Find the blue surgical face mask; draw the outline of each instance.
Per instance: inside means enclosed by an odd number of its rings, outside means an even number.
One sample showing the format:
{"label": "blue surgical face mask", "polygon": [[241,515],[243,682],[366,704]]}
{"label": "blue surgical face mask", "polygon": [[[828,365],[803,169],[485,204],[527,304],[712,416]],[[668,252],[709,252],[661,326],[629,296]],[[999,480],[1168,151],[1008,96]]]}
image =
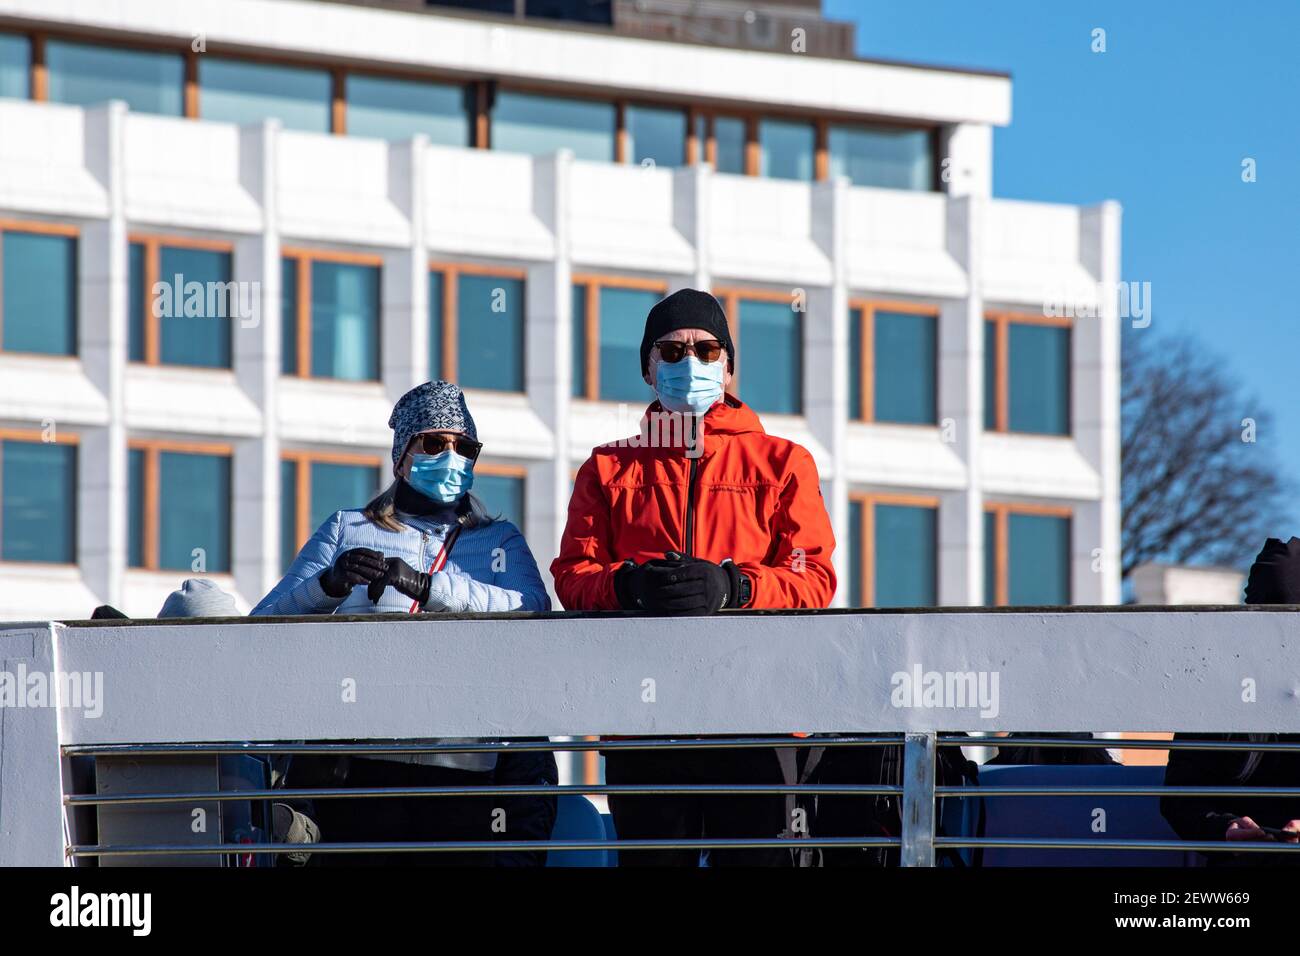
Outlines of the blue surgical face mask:
{"label": "blue surgical face mask", "polygon": [[416,491],[433,500],[451,504],[460,499],[473,485],[473,461],[464,457],[449,449],[437,455],[413,454],[410,470],[406,480]]}
{"label": "blue surgical face mask", "polygon": [[723,380],[726,362],[721,358],[711,363],[702,363],[695,355],[688,355],[676,363],[659,362],[656,368],[656,379],[655,388],[661,404],[669,411],[702,415],[723,396]]}

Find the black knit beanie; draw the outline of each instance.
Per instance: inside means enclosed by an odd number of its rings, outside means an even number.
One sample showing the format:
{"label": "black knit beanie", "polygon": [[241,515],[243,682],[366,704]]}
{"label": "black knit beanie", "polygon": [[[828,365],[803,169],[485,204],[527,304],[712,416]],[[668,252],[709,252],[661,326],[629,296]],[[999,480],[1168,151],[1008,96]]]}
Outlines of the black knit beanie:
{"label": "black knit beanie", "polygon": [[1250,570],[1245,596],[1246,604],[1300,604],[1300,538],[1293,537],[1286,545],[1280,539],[1269,538]]}
{"label": "black knit beanie", "polygon": [[711,333],[726,349],[730,369],[734,371],[735,361],[735,350],[726,316],[719,302],[709,293],[687,288],[679,290],[656,303],[648,314],[640,350],[641,364],[643,375],[648,374],[649,358],[654,343],[673,331],[681,329],[702,329]]}

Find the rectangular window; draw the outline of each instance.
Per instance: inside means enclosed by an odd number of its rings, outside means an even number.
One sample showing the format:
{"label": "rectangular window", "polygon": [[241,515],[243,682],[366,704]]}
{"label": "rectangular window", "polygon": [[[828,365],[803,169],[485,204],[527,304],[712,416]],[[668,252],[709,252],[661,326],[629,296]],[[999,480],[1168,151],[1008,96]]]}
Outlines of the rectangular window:
{"label": "rectangular window", "polygon": [[712,135],[713,165],[718,172],[741,175],[746,173],[747,124],[744,119],[724,116],[714,116],[712,120]]}
{"label": "rectangular window", "polygon": [[999,591],[998,555],[1005,551],[1005,542],[998,539],[1000,524],[997,513],[985,510],[983,523],[984,529],[984,604],[990,607],[999,606],[1000,602],[998,597]]}
{"label": "rectangular window", "polygon": [[938,310],[931,306],[897,303],[858,302],[850,307],[849,354],[850,417],[869,422],[931,425],[937,423],[937,338]]}
{"label": "rectangular window", "polygon": [[48,74],[48,99],[53,102],[92,107],[110,100],[124,100],[131,111],[181,117],[183,110],[184,62],[181,54],[102,45],[75,43],[52,40],[46,44],[45,56]]}
{"label": "rectangular window", "polygon": [[581,398],[588,396],[589,382],[587,372],[587,301],[588,291],[586,285],[574,282],[571,287],[571,396]]}
{"label": "rectangular window", "polygon": [[293,460],[281,460],[280,465],[280,569],[283,574],[292,563],[305,539],[305,532],[300,532],[298,520],[297,481],[298,463]]}
{"label": "rectangular window", "polygon": [[1071,435],[1071,324],[1069,320],[1013,313],[990,313],[986,316],[985,339],[985,425],[992,430],[1049,435]]}
{"label": "rectangular window", "polygon": [[866,505],[862,500],[850,498],[849,505],[848,553],[850,573],[844,576],[849,586],[848,605],[855,608],[867,606],[864,602],[864,588],[863,584],[866,573],[865,555],[863,549],[863,539]]}
{"label": "rectangular window", "polygon": [[521,269],[501,269],[450,263],[433,263],[431,270],[430,295],[429,309],[430,377],[456,382],[462,387],[514,392],[524,392],[525,363],[524,338],[526,271]]}
{"label": "rectangular window", "polygon": [[629,104],[625,109],[625,124],[628,146],[628,161],[638,165],[648,161],[657,167],[677,167],[684,164],[687,127],[687,114],[683,110]]}
{"label": "rectangular window", "polygon": [[39,224],[0,224],[0,349],[9,352],[73,355],[77,352],[77,231],[74,227]]}
{"label": "rectangular window", "polygon": [[905,495],[870,494],[850,496],[850,559],[854,567],[850,579],[850,599],[852,606],[885,607],[928,607],[936,605],[938,594],[938,546],[937,531],[939,502],[937,498]]}
{"label": "rectangular window", "polygon": [[26,36],[13,34],[0,33],[0,97],[21,98],[29,98],[30,92],[31,43]]}
{"label": "rectangular window", "polygon": [[128,449],[128,567],[134,568],[145,567],[145,496],[147,453],[144,448],[132,447]]}
{"label": "rectangular window", "polygon": [[346,76],[347,134],[396,141],[407,140],[418,134],[425,135],[433,145],[470,146],[471,125],[465,88],[458,85],[390,78],[351,73]]}
{"label": "rectangular window", "polygon": [[[377,381],[379,377],[380,295],[382,259],[378,256],[286,249],[283,261],[293,261],[292,269],[282,265],[282,316],[285,329],[282,368],[297,376],[355,381]],[[289,322],[291,307],[293,322]]]}
{"label": "rectangular window", "polygon": [[428,360],[429,378],[434,379],[443,378],[445,356],[448,354],[445,348],[445,338],[449,333],[444,312],[448,304],[448,296],[449,284],[454,284],[443,271],[430,270],[428,280],[429,326],[428,341]]}
{"label": "rectangular window", "polygon": [[830,125],[829,132],[830,173],[834,177],[847,176],[853,185],[927,191],[934,188],[933,139],[931,131],[862,126]]}
{"label": "rectangular window", "polygon": [[510,467],[479,464],[475,469],[474,482],[472,491],[484,504],[488,513],[508,520],[521,530],[525,528],[525,493],[526,483],[523,469]]}
{"label": "rectangular window", "polygon": [[803,413],[803,318],[787,293],[772,293],[747,290],[720,290],[717,294],[728,315],[737,352],[737,371],[743,367],[745,375],[736,374],[731,389],[756,411],[798,415]]}
{"label": "rectangular window", "polygon": [[145,244],[131,241],[128,245],[128,301],[126,310],[128,326],[128,359],[132,362],[144,362],[146,358],[146,341],[148,322],[146,316],[150,314],[150,299],[147,292],[148,288]]}
{"label": "rectangular window", "polygon": [[250,314],[255,304],[244,299],[233,280],[231,244],[211,241],[132,236],[129,259],[129,354],[134,361],[195,367],[232,368],[233,320]]}
{"label": "rectangular window", "polygon": [[231,453],[228,446],[160,443],[139,441],[130,443],[132,459],[128,471],[132,486],[128,489],[130,558],[133,566],[156,570],[173,570],[203,573],[229,572],[231,568]]}
{"label": "rectangular window", "polygon": [[362,508],[380,491],[382,461],[378,457],[358,455],[324,455],[294,452],[286,454],[281,462],[281,553],[282,571],[291,564],[303,544],[326,519],[337,511]]}
{"label": "rectangular window", "polygon": [[199,108],[202,119],[229,122],[243,125],[259,123],[266,119],[279,119],[285,129],[324,133],[331,131],[332,93],[332,78],[328,70],[287,66],[205,55],[199,58]]}
{"label": "rectangular window", "polygon": [[1001,411],[999,396],[999,369],[1004,365],[1004,359],[999,356],[999,347],[1002,337],[999,333],[1000,323],[985,321],[984,326],[984,424],[986,430],[998,430]]}
{"label": "rectangular window", "polygon": [[708,146],[710,117],[706,112],[696,110],[691,112],[689,120],[691,132],[691,144],[688,148],[688,154],[687,159],[689,163],[696,164],[708,162],[709,151]]}
{"label": "rectangular window", "polygon": [[849,419],[854,420],[870,420],[870,410],[865,400],[867,392],[864,386],[870,379],[870,375],[872,368],[870,353],[866,350],[865,345],[869,338],[864,329],[870,318],[869,307],[851,304],[849,309],[848,332],[848,397]]}
{"label": "rectangular window", "polygon": [[564,98],[503,90],[498,90],[491,114],[491,145],[493,149],[537,155],[550,154],[562,148],[570,149],[577,159],[612,162],[616,154],[615,146],[617,117],[615,104],[596,100]]}
{"label": "rectangular window", "polygon": [[[479,13],[488,13],[501,14],[514,16],[516,4],[514,0],[426,0],[426,5],[436,7],[445,7],[463,10],[467,9]],[[531,16],[535,14],[529,13],[525,15]]]}
{"label": "rectangular window", "polygon": [[15,435],[0,440],[0,560],[68,564],[76,562],[77,447],[73,441],[47,442],[38,433]]}
{"label": "rectangular window", "polygon": [[651,280],[591,275],[574,277],[574,300],[582,302],[584,351],[579,362],[575,352],[575,365],[581,364],[585,389],[579,396],[587,399],[617,402],[647,403],[653,399],[653,391],[641,378],[640,345],[648,312],[667,292],[666,284]]}
{"label": "rectangular window", "polygon": [[306,368],[310,368],[310,356],[299,356],[298,328],[300,319],[299,310],[299,261],[294,258],[281,258],[281,373],[285,375],[296,375],[300,366]]}
{"label": "rectangular window", "polygon": [[759,120],[758,136],[760,155],[759,175],[771,178],[811,181],[814,177],[815,129],[811,123],[771,119]]}
{"label": "rectangular window", "polygon": [[[585,23],[608,25],[613,23],[613,0],[524,0],[524,16]],[[509,0],[433,0],[438,5],[451,5],[461,7],[470,5],[479,10],[504,7],[503,13],[512,13],[517,7]]]}
{"label": "rectangular window", "polygon": [[1072,512],[1067,508],[1023,505],[989,504],[985,512],[985,595],[986,603],[999,606],[1045,606],[1068,605],[1071,601],[1071,536]]}

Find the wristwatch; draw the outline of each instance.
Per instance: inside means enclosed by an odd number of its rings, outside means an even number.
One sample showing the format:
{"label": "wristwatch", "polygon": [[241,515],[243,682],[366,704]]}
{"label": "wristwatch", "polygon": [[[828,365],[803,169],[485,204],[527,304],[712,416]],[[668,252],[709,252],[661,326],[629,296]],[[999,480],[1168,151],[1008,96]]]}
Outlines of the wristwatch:
{"label": "wristwatch", "polygon": [[735,606],[742,609],[748,605],[752,597],[752,580],[743,572],[739,572],[739,590],[737,602]]}

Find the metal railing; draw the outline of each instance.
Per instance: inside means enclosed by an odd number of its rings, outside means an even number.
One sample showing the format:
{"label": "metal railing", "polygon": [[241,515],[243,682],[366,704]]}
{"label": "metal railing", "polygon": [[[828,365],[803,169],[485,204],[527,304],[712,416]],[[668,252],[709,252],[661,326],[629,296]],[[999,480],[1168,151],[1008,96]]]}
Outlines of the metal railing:
{"label": "metal railing", "polygon": [[[725,614],[707,621],[608,615],[299,619],[0,626],[0,659],[9,667],[26,650],[33,668],[104,676],[103,712],[93,717],[80,700],[10,720],[1,740],[9,773],[0,775],[0,835],[0,862],[84,863],[94,859],[290,853],[397,853],[875,848],[898,850],[903,866],[933,866],[940,852],[967,850],[1126,850],[1293,855],[1300,845],[949,834],[937,824],[943,801],[1081,797],[1300,797],[1300,787],[952,786],[935,779],[940,748],[996,746],[997,741],[974,733],[1152,728],[1183,732],[1280,733],[1299,729],[1296,608],[1171,610],[1075,609]],[[83,813],[298,798],[317,800],[680,794],[884,797],[899,801],[899,836],[820,836],[687,840],[583,840],[284,844],[135,842],[117,846],[84,839]],[[774,748],[902,747],[901,778],[897,784],[612,785],[590,784],[467,787],[156,788],[110,794],[86,792],[76,767],[88,758],[125,758],[142,762],[189,758]],[[1300,752],[1300,744],[1178,740],[1017,738],[1016,747]],[[944,687],[975,688],[986,674],[998,700],[898,698],[903,677],[959,674]],[[575,737],[595,729],[640,739],[414,743],[404,737],[497,738],[508,735]],[[58,800],[33,799],[32,777],[56,785]],[[1238,687],[1247,678],[1255,685],[1255,703],[1243,708]],[[888,727],[897,733],[843,733],[853,727]],[[336,693],[341,682],[355,688],[351,703]],[[766,736],[794,728],[817,737]],[[735,736],[759,726],[765,736]]]}
{"label": "metal railing", "polygon": [[[825,794],[846,796],[903,795],[902,785],[719,784],[621,785],[583,783],[562,785],[487,785],[408,787],[310,787],[134,793],[127,795],[65,794],[64,807],[117,807],[294,799],[421,798],[624,795],[653,796],[694,795],[775,796],[790,794]],[[460,744],[377,743],[321,744],[230,744],[75,746],[62,748],[65,757],[131,757],[149,759],[186,756],[349,756],[380,757],[385,755],[653,750],[773,749],[776,744],[784,748],[899,746],[902,738],[878,735],[824,739],[744,738],[720,740],[639,739],[596,742],[503,742]],[[552,851],[807,848],[880,846],[898,848],[900,837],[864,837],[660,840],[597,839],[579,840],[410,841],[391,843],[242,844],[178,845],[156,844],[114,845],[69,845],[65,851],[70,859],[126,857],[300,853],[305,850],[321,854]]]}

